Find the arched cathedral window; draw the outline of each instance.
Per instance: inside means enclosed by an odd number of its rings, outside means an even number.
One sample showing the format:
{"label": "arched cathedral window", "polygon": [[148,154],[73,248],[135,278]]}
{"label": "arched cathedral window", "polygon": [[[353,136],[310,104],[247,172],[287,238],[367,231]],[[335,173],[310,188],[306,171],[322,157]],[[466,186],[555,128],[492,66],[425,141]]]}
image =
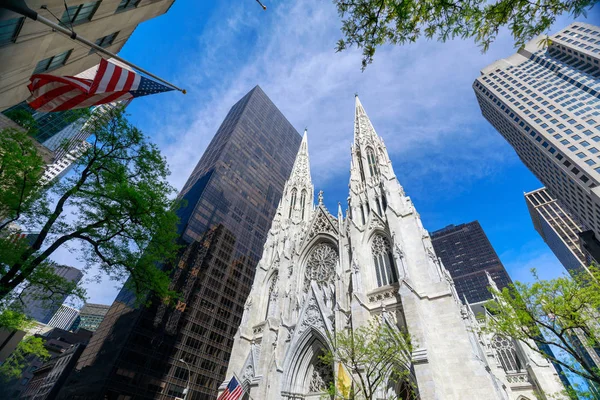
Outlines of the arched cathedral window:
{"label": "arched cathedral window", "polygon": [[306,191],[304,188],[301,193],[300,202],[301,209],[301,213],[302,219],[304,219],[305,213],[306,195]]}
{"label": "arched cathedral window", "polygon": [[296,201],[297,195],[297,189],[295,188],[293,188],[291,193],[291,197],[289,213],[289,217],[291,218],[293,209],[295,208]]}
{"label": "arched cathedral window", "polygon": [[363,182],[365,181],[364,170],[363,166],[362,157],[360,150],[357,149],[356,154],[357,159],[358,159],[360,175]]}
{"label": "arched cathedral window", "polygon": [[277,271],[271,276],[268,292],[268,300],[266,314],[266,318],[273,317],[271,316],[276,316],[278,307],[277,306],[278,290],[277,286],[278,282],[278,273]]}
{"label": "arched cathedral window", "polygon": [[377,162],[377,159],[373,150],[370,146],[367,149],[367,158],[369,166],[370,176],[375,176],[379,174]]}
{"label": "arched cathedral window", "polygon": [[516,351],[515,345],[513,340],[496,334],[492,340],[492,346],[495,350],[498,358],[505,372],[510,373],[522,371],[522,366]]}
{"label": "arched cathedral window", "polygon": [[379,287],[389,285],[398,281],[396,269],[394,263],[391,246],[389,240],[383,236],[379,235],[374,237],[372,244],[372,251],[375,267],[377,279],[377,284]]}
{"label": "arched cathedral window", "polygon": [[307,292],[310,286],[310,282],[314,280],[321,289],[333,282],[336,267],[338,260],[337,250],[331,245],[327,243],[319,243],[314,249],[308,258],[305,272],[304,287],[304,291]]}

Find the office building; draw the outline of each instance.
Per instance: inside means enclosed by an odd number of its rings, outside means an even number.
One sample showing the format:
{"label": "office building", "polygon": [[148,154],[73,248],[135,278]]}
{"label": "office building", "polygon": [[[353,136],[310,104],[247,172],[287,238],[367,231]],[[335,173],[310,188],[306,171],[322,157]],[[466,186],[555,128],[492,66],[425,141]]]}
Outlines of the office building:
{"label": "office building", "polygon": [[81,343],[77,343],[71,345],[68,349],[52,358],[41,366],[33,371],[33,375],[26,388],[20,398],[23,400],[38,400],[55,399],[58,392],[71,371],[76,364],[78,359],[85,348],[85,344]]}
{"label": "office building", "polygon": [[[0,9],[0,87],[0,111],[21,103],[29,96],[27,85],[32,74],[45,73],[73,76],[99,63],[99,54],[40,23],[4,9]],[[55,20],[54,14],[59,18],[62,24],[73,28],[77,34],[114,53],[119,52],[138,24],[167,12],[175,0],[129,0],[71,1],[65,3],[61,0],[27,0],[28,6],[42,16],[51,20]]]}
{"label": "office building", "polygon": [[540,38],[534,39],[512,56],[495,62],[482,70],[481,76],[477,78],[473,86],[483,115],[505,138],[513,147],[523,162],[545,186],[549,194],[579,221],[589,228],[593,234],[584,237],[598,245],[600,235],[600,30],[597,26],[577,22],[551,36],[549,47],[541,47]]}
{"label": "office building", "polygon": [[58,398],[79,399],[130,398],[143,399],[170,399],[184,396],[183,391],[190,382],[187,400],[215,399],[219,385],[224,379],[234,335],[240,323],[245,303],[272,219],[282,194],[284,183],[289,176],[301,139],[299,134],[260,88],[256,86],[232,107],[181,192],[179,197],[186,200],[187,205],[179,211],[182,254],[174,269],[171,288],[183,296],[174,307],[164,305],[156,298],[148,308],[137,308],[133,294],[124,287],[103,320],[60,394]]}
{"label": "office building", "polygon": [[[53,152],[48,149],[44,146],[40,144],[37,140],[33,139],[31,141],[35,147],[38,152],[38,155],[42,158],[43,162],[48,164],[53,162],[54,156]],[[24,129],[12,120],[1,113],[0,114],[0,131],[7,129],[14,129],[24,131]]]}
{"label": "office building", "polygon": [[[25,364],[20,377],[3,383],[0,387],[0,398],[5,399],[17,399],[29,392],[28,396],[36,393],[43,385],[45,389],[52,389],[48,386],[53,386],[56,382],[64,380],[63,369],[70,367],[69,362],[73,355],[79,355],[72,352],[74,346],[87,344],[92,336],[91,332],[84,330],[74,333],[57,328],[52,328],[50,331],[34,335],[42,340],[45,348],[48,352],[50,357],[49,360],[43,360],[36,356],[30,355],[24,360]],[[38,371],[43,374],[45,382],[40,382],[40,380],[32,381]],[[54,374],[49,376],[44,371],[50,372],[50,370],[54,370]],[[46,365],[51,365],[50,369],[42,368]],[[31,390],[29,385],[33,382],[35,384]],[[58,366],[53,360],[58,358]],[[70,355],[69,359],[62,357],[66,355]],[[46,394],[39,399],[48,398]]]}
{"label": "office building", "polygon": [[57,179],[59,179],[66,175],[72,168],[75,161],[91,147],[91,144],[85,141],[81,141],[76,147],[69,151],[61,158],[47,165],[40,181],[43,185]]}
{"label": "office building", "polygon": [[581,232],[586,230],[583,225],[574,219],[559,203],[556,199],[552,197],[546,188],[542,188],[525,194],[525,199],[534,227],[568,272],[577,272],[586,271],[591,262],[586,256],[586,253],[582,247],[579,236]]}
{"label": "office building", "polygon": [[86,303],[79,312],[78,316],[73,323],[70,330],[76,331],[78,329],[85,329],[92,332],[96,331],[110,308],[110,306],[106,305],[98,304]]}
{"label": "office building", "polygon": [[452,225],[431,233],[432,243],[436,253],[452,276],[459,297],[463,302],[465,297],[470,304],[490,299],[491,295],[488,290],[488,281],[486,273],[489,273],[496,284],[501,289],[512,282],[495,251],[478,221],[474,221],[456,226]]}
{"label": "office building", "polygon": [[63,304],[50,320],[47,325],[57,328],[65,330],[69,330],[75,320],[79,314],[79,312],[77,309],[67,306]]}
{"label": "office building", "polygon": [[[20,302],[18,305],[26,315],[44,324],[48,324],[52,318],[61,307],[61,306],[68,296],[64,294],[50,292],[38,287],[32,286],[25,289],[20,296]],[[76,268],[65,266],[57,266],[55,269],[55,274],[71,282],[79,282],[83,276],[83,272]]]}

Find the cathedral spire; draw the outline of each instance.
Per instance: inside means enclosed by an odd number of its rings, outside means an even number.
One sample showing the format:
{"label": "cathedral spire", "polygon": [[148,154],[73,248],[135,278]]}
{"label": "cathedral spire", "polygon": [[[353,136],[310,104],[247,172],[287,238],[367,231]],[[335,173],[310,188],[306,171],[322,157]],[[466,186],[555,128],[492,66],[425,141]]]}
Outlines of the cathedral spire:
{"label": "cathedral spire", "polygon": [[303,137],[294,163],[290,177],[285,185],[282,201],[281,211],[284,217],[292,220],[296,222],[301,221],[308,221],[312,212],[314,197],[314,190],[311,179],[309,158],[307,136],[307,130],[305,129]]}
{"label": "cathedral spire", "polygon": [[354,137],[354,141],[355,145],[362,143],[370,138],[378,138],[376,133],[370,120],[358,96],[359,95],[355,95],[355,118]]}
{"label": "cathedral spire", "polygon": [[306,180],[310,183],[311,182],[310,169],[307,138],[307,129],[305,129],[303,136],[293,167],[290,177],[289,181],[302,180]]}

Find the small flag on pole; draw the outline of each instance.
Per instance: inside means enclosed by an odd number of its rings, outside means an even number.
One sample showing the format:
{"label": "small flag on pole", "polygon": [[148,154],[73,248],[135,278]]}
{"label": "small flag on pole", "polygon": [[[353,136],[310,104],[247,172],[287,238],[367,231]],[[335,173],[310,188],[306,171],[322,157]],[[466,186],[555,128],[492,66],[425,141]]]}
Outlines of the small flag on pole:
{"label": "small flag on pole", "polygon": [[243,392],[242,387],[233,375],[227,387],[223,393],[219,396],[217,400],[238,400]]}
{"label": "small flag on pole", "polygon": [[146,95],[169,91],[174,89],[142,76],[132,71],[102,59],[97,72],[93,80],[67,76],[57,76],[45,74],[37,74],[32,76],[28,87],[31,93],[27,101],[33,109],[44,112],[66,111],[70,109],[83,108],[118,101],[128,100]]}

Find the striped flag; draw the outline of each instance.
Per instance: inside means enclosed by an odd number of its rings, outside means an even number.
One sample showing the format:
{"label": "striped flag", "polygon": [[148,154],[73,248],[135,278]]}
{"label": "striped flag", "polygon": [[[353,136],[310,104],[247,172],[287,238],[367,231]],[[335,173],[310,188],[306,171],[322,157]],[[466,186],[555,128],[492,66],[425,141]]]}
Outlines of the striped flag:
{"label": "striped flag", "polygon": [[137,97],[174,90],[173,89],[106,60],[102,58],[97,72],[93,80],[69,76],[56,76],[45,74],[37,74],[32,76],[28,87],[31,93],[27,101],[33,109],[43,112],[52,112],[80,108],[84,108],[117,101],[130,100]]}
{"label": "striped flag", "polygon": [[227,387],[223,393],[219,396],[217,400],[238,400],[243,392],[242,387],[233,375]]}

